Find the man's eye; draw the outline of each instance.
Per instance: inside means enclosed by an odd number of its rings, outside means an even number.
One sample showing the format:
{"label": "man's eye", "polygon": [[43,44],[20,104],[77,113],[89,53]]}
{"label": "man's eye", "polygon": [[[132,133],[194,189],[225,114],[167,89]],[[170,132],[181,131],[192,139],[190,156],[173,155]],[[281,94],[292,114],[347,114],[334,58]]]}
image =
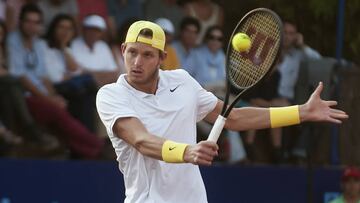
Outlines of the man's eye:
{"label": "man's eye", "polygon": [[145,57],[152,57],[152,54],[150,53],[145,53]]}
{"label": "man's eye", "polygon": [[135,55],[137,53],[133,50],[129,50],[129,52],[131,55]]}

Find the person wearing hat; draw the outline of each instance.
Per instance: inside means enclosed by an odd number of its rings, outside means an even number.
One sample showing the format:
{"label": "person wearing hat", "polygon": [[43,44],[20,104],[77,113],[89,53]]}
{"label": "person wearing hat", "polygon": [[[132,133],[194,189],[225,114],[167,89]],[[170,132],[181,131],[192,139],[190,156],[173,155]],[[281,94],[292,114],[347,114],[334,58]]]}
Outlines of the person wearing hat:
{"label": "person wearing hat", "polygon": [[360,171],[358,168],[354,167],[349,167],[345,169],[341,178],[341,187],[344,193],[337,198],[331,201],[330,203],[360,203]]}
{"label": "person wearing hat", "polygon": [[172,70],[176,69],[180,67],[180,63],[176,53],[176,50],[172,47],[171,43],[172,43],[175,32],[175,29],[172,22],[166,18],[159,18],[154,22],[157,24],[164,30],[166,38],[165,52],[167,53],[167,57],[165,58],[162,66],[161,69],[166,70]]}
{"label": "person wearing hat", "polygon": [[99,86],[115,81],[118,76],[120,71],[116,64],[114,57],[108,44],[102,40],[104,32],[106,31],[106,24],[104,20],[101,16],[95,15],[89,15],[84,18],[82,25],[82,36],[75,39],[71,44],[71,49],[74,58],[84,71],[92,73],[97,81]]}
{"label": "person wearing hat", "polygon": [[[212,94],[204,89],[183,69],[164,71],[160,70],[161,65],[166,57],[165,46],[165,34],[159,25],[148,21],[137,21],[129,27],[125,41],[121,46],[127,73],[120,75],[116,83],[105,85],[97,93],[97,109],[101,119],[105,126],[116,153],[120,171],[123,173],[126,192],[125,202],[151,202],[162,203],[166,202],[177,203],[200,203],[207,202],[206,190],[200,172],[198,165],[211,165],[214,158],[218,153],[218,145],[211,141],[202,141],[196,144],[196,123],[204,119],[213,124],[221,110],[223,103]],[[320,99],[322,84],[320,84],[306,104],[298,106],[288,107],[290,115],[278,115],[287,110],[283,108],[272,110],[274,117],[270,118],[269,108],[239,108],[233,109],[225,124],[225,128],[237,131],[251,129],[267,128],[271,126],[271,121],[275,120],[280,125],[288,125],[306,121],[327,121],[337,123],[348,117],[345,112],[330,108],[336,101],[324,101]],[[288,119],[298,121],[290,124]]]}

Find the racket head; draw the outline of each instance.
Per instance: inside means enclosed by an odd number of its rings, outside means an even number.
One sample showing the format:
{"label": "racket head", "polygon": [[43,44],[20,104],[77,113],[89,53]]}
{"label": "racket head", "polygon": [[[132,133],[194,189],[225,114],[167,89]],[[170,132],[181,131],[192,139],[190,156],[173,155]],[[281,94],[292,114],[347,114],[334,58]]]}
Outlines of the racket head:
{"label": "racket head", "polygon": [[[279,56],[283,38],[283,27],[282,22],[278,15],[270,9],[262,8],[258,8],[249,12],[239,21],[232,34],[228,45],[226,57],[226,76],[229,83],[237,89],[242,90],[247,89],[255,85],[265,76],[270,73]],[[251,46],[249,50],[245,52],[239,52],[234,49],[231,42],[234,36],[239,32],[247,34],[251,40]]]}

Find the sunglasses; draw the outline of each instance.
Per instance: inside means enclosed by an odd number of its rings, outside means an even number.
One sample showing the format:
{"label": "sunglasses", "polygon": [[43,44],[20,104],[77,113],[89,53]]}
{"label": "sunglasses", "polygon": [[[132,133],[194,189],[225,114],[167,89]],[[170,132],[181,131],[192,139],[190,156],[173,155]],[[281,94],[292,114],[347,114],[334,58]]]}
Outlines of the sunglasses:
{"label": "sunglasses", "polygon": [[212,35],[211,35],[207,38],[210,40],[215,40],[221,42],[223,41],[223,37],[216,36]]}

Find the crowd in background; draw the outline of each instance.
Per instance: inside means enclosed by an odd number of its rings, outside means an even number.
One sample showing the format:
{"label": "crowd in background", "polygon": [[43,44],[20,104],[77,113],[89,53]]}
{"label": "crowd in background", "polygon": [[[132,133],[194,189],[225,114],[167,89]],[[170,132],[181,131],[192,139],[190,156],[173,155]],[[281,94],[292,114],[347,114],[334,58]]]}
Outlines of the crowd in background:
{"label": "crowd in background", "polygon": [[[204,85],[213,81],[224,80],[224,54],[222,48],[223,37],[221,28],[223,17],[222,8],[210,1],[196,1],[187,3],[181,6],[175,1],[125,1],[109,0],[105,1],[61,0],[15,0],[11,1],[1,0],[0,5],[0,89],[1,93],[0,106],[0,151],[2,156],[24,157],[57,157],[91,159],[113,158],[114,153],[106,150],[111,147],[103,127],[96,114],[95,101],[97,90],[103,85],[115,82],[120,74],[125,72],[121,50],[121,46],[127,29],[131,23],[139,19],[155,21],[166,31],[168,57],[163,66],[163,70],[185,68]],[[205,66],[211,66],[212,74],[205,78],[199,71],[207,71]],[[208,57],[208,61],[198,60],[203,57]],[[205,68],[197,71],[193,66]]]}
{"label": "crowd in background", "polygon": [[[121,46],[127,29],[132,22],[141,19],[153,21],[159,24],[165,32],[167,41],[166,46],[167,58],[161,68],[167,70],[182,68],[189,72],[204,88],[215,93],[220,98],[224,96],[225,88],[225,62],[223,25],[224,21],[224,12],[222,7],[209,0],[186,1],[180,4],[175,0],[37,0],[1,0],[0,5],[0,90],[1,94],[0,105],[0,152],[5,156],[22,156],[19,149],[28,149],[24,152],[27,156],[30,151],[36,151],[35,156],[63,154],[68,158],[85,158],[89,159],[106,158],[114,155],[107,150],[109,144],[103,127],[96,115],[95,100],[97,90],[105,84],[116,82],[118,76],[126,71],[121,53]],[[305,44],[294,23],[284,20],[284,44],[280,59],[271,77],[245,97],[239,106],[255,106],[262,107],[290,105],[294,103],[294,89],[301,61],[307,58],[321,58],[320,54]],[[240,162],[246,160],[255,161],[257,147],[253,146],[257,131],[241,132],[244,139],[245,153],[239,132],[223,132],[228,141],[222,141],[223,155],[219,158],[232,162]],[[273,129],[268,132],[271,136],[273,162],[280,163],[284,160],[281,129]],[[204,139],[212,127],[206,123],[198,123],[200,139]],[[299,155],[304,156],[301,148]]]}

